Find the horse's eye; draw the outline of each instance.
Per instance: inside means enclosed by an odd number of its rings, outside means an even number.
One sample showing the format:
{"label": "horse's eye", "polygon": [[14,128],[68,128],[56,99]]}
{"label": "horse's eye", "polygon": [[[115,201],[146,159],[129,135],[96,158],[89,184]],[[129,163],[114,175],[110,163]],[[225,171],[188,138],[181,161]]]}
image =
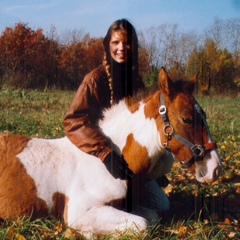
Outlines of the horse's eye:
{"label": "horse's eye", "polygon": [[192,124],[193,121],[191,119],[187,118],[182,118],[182,121],[186,124],[190,124],[188,125]]}

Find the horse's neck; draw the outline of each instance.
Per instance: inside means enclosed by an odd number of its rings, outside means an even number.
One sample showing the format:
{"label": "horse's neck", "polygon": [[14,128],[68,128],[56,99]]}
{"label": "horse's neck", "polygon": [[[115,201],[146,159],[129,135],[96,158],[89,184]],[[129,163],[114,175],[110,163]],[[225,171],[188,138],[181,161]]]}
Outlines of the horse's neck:
{"label": "horse's neck", "polygon": [[118,149],[114,149],[119,152],[121,152],[124,146],[125,140],[126,142],[126,137],[129,133],[129,123],[126,123],[126,119],[130,118],[131,113],[130,113],[126,107],[126,106],[122,100],[121,102],[116,105],[112,106],[111,108],[104,111],[103,118],[99,123],[99,127],[100,127],[104,135],[110,138],[111,142],[115,144],[116,145]]}
{"label": "horse's neck", "polygon": [[140,146],[146,150],[148,155],[150,159],[154,158],[161,153],[162,149],[160,142],[160,137],[157,130],[155,119],[150,119],[145,117],[144,110],[144,104],[140,102],[140,104],[136,111],[132,112],[129,109],[124,100],[115,105],[110,109],[104,112],[104,118],[99,122],[99,126],[104,134],[109,137],[115,146],[115,150],[121,153],[128,148],[125,146],[128,144],[130,150],[137,152],[136,146]]}

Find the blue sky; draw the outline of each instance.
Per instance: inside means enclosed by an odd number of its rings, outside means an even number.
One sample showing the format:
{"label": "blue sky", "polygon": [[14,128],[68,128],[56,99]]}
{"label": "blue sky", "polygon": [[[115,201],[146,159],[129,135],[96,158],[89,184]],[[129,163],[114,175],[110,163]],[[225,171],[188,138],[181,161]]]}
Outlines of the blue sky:
{"label": "blue sky", "polygon": [[101,37],[105,36],[107,30],[111,23],[116,20],[122,18],[126,18],[135,26],[136,30],[144,30],[151,27],[158,26],[164,23],[171,24],[177,23],[182,31],[189,31],[193,30],[200,33],[212,24],[215,18],[228,19],[240,17],[240,0],[1,0],[0,9],[0,34],[4,31],[6,27],[13,27],[15,23],[21,22],[26,23],[34,30],[41,28],[45,31],[49,31],[52,24],[56,29],[58,34],[66,32],[66,30],[82,30],[94,37]]}

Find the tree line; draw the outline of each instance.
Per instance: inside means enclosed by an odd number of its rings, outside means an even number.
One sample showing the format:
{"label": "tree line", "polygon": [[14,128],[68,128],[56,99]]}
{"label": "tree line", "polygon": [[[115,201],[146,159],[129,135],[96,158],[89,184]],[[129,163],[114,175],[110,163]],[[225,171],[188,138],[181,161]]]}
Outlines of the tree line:
{"label": "tree line", "polygon": [[[140,73],[147,87],[157,81],[157,75],[160,67],[163,66],[169,71],[172,78],[188,78],[199,72],[199,79],[198,90],[204,94],[237,92],[240,86],[240,18],[227,20],[215,19],[212,25],[208,28],[200,35],[194,32],[182,32],[177,25],[162,24],[157,27],[152,27],[138,32],[139,40],[139,55]],[[42,29],[33,30],[26,23],[16,23],[14,27],[8,27],[1,33],[0,40],[0,87],[5,86],[15,88],[48,89],[48,88],[67,89],[76,89],[79,85],[87,73],[99,65],[102,61],[103,54],[102,37],[98,38],[91,37],[89,33],[86,33],[82,30],[66,31],[62,37],[59,37],[55,28],[51,27],[50,31],[45,34]]]}

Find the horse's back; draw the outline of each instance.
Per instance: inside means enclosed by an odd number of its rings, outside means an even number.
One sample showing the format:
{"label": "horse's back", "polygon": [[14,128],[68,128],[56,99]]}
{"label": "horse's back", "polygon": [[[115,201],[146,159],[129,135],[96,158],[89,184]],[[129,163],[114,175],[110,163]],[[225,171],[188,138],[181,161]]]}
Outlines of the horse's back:
{"label": "horse's back", "polygon": [[108,172],[101,160],[94,157],[81,151],[69,141],[67,137],[52,140],[32,138],[16,135],[0,135],[0,218],[7,219],[14,219],[22,215],[30,215],[34,210],[36,217],[49,214],[53,210],[61,215],[55,205],[61,205],[67,202],[70,208],[68,212],[72,212],[73,217],[77,214],[76,210],[79,210],[78,214],[82,214],[87,209],[93,206],[93,205],[112,201],[110,200],[124,197],[126,190],[126,184],[122,181],[113,178]]}
{"label": "horse's back", "polygon": [[[64,181],[64,176],[69,178],[71,175],[63,174],[63,155],[58,156],[59,152],[64,152],[64,148],[69,149],[71,145],[67,138],[64,138],[51,140],[32,138],[18,135],[8,134],[1,134],[0,139],[0,218],[7,219],[15,219],[20,216],[31,216],[36,217],[47,216],[54,207],[54,204],[60,204],[55,201],[62,201],[59,196],[66,196],[64,186],[66,189],[68,181]],[[63,181],[58,181],[61,177],[61,173],[62,171]],[[68,165],[71,165],[71,161],[69,161]],[[69,160],[65,158],[66,163]]]}

